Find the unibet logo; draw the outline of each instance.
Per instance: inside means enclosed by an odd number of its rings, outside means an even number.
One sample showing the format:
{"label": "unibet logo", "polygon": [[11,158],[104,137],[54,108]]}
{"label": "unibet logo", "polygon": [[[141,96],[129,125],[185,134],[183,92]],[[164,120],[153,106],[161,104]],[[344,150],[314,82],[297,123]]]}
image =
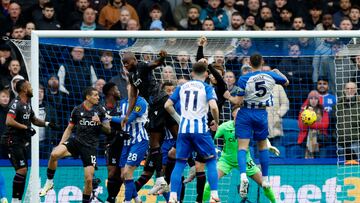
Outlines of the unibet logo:
{"label": "unibet logo", "polygon": [[98,124],[94,121],[88,121],[83,118],[84,119],[81,119],[79,123],[81,124],[79,125],[88,126],[97,126]]}

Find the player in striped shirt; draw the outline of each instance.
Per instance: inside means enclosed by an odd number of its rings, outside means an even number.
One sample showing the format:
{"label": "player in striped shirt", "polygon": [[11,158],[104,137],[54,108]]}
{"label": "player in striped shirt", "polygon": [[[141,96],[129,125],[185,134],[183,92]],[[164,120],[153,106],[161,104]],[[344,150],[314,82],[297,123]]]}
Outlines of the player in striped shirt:
{"label": "player in striped shirt", "polygon": [[252,72],[240,77],[238,81],[238,85],[241,89],[236,98],[239,104],[243,103],[243,107],[238,112],[235,121],[235,134],[238,139],[238,164],[239,164],[241,180],[240,185],[240,193],[241,197],[247,197],[247,187],[249,182],[246,175],[246,153],[251,138],[258,142],[259,156],[263,179],[262,187],[266,188],[269,187],[268,177],[269,159],[268,148],[266,139],[269,134],[268,129],[268,124],[266,107],[273,105],[272,96],[272,91],[275,84],[280,84],[285,86],[290,83],[287,79],[279,70],[275,69],[271,72],[264,72],[260,71],[263,64],[263,60],[262,56],[258,54],[255,54],[250,57],[250,64],[252,67]]}
{"label": "player in striped shirt", "polygon": [[[125,203],[131,202],[132,198],[137,203],[141,202],[141,200],[137,193],[136,187],[133,178],[133,174],[136,169],[140,164],[144,157],[149,146],[149,141],[147,132],[145,126],[148,121],[148,104],[144,98],[139,96],[136,100],[135,106],[129,116],[124,131],[130,135],[130,139],[124,140],[124,144],[121,155],[120,161],[121,173],[123,177],[125,184]],[[125,115],[128,109],[129,105],[129,99],[125,99],[120,102],[121,114]],[[121,123],[122,118],[120,119],[113,117],[111,122]]]}
{"label": "player in striped shirt", "polygon": [[[217,166],[218,177],[219,179],[228,174],[232,171],[232,169],[238,168],[237,153],[238,149],[238,145],[237,140],[235,136],[235,120],[231,120],[221,124],[218,129],[215,135],[215,139],[223,138],[224,142],[223,148],[221,154],[221,156],[218,161]],[[252,159],[249,148],[246,153],[246,174],[253,179],[260,185],[262,184],[262,175],[259,168],[256,165]],[[275,197],[273,191],[271,187],[267,188],[264,188],[264,194],[272,203],[276,203]],[[203,200],[207,202],[210,198],[210,188],[209,183],[206,183],[204,191]],[[269,150],[277,155],[281,154],[277,148],[270,146]],[[234,106],[232,112],[233,119],[235,118],[239,108],[238,106]]]}
{"label": "player in striped shirt", "polygon": [[[216,156],[215,147],[207,125],[207,114],[210,108],[214,121],[213,120],[213,125],[217,126],[219,122],[219,111],[216,102],[216,95],[213,88],[204,82],[204,81],[207,76],[207,65],[204,60],[200,62],[195,63],[192,68],[192,80],[178,87],[166,102],[165,104],[165,108],[174,119],[180,123],[176,145],[176,162],[175,167],[171,176],[171,185],[170,202],[177,202],[177,192],[181,184],[181,177],[187,161],[191,154],[194,150],[202,157],[206,160],[207,174],[211,189],[211,198],[210,202],[220,202],[217,191],[218,181],[216,170]],[[177,113],[173,105],[177,103],[179,100],[181,104],[181,118]]]}

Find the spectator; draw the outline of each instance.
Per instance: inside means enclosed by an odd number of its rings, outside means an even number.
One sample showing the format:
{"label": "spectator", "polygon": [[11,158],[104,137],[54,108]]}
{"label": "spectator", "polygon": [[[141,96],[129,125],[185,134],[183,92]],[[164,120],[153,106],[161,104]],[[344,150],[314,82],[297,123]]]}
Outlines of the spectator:
{"label": "spectator", "polygon": [[176,73],[177,76],[181,76],[185,75],[189,76],[191,72],[191,65],[190,58],[189,54],[185,51],[179,51],[177,56],[176,59],[174,66]]}
{"label": "spectator", "polygon": [[11,60],[8,67],[9,73],[6,75],[2,76],[2,80],[1,82],[3,87],[10,87],[11,83],[11,79],[12,80],[14,76],[19,75],[21,68],[19,61],[15,59]]}
{"label": "spectator", "polygon": [[[328,130],[329,122],[328,112],[325,111],[321,102],[320,97],[316,90],[312,90],[308,95],[309,103],[303,108],[299,114],[298,122],[300,130],[298,138],[298,144],[302,144],[306,137],[306,147],[305,158],[310,159],[318,157],[319,150],[321,143],[318,142],[329,133],[326,131]],[[315,123],[309,126],[304,125],[301,119],[301,114],[303,110],[308,108],[313,109],[317,115],[317,119]]]}
{"label": "spectator", "polygon": [[[53,132],[49,129],[47,129],[44,127],[39,127],[38,136],[39,134],[40,148],[41,152],[40,153],[40,159],[47,159],[53,147],[57,145],[58,140],[57,139],[57,134]],[[39,88],[39,111],[38,118],[49,122],[51,121],[55,123],[57,122],[57,116],[56,109],[52,106],[44,101],[45,89],[40,83]]]}
{"label": "spectator", "polygon": [[139,22],[139,17],[135,9],[131,5],[126,2],[126,0],[110,0],[108,4],[104,7],[101,9],[98,21],[98,23],[106,29],[110,29],[114,24],[118,23],[121,19],[121,13],[122,9],[126,9],[130,14],[130,18],[136,20],[138,24]]}
{"label": "spectator", "polygon": [[1,22],[2,25],[0,29],[1,30],[0,33],[8,35],[10,35],[11,29],[12,31],[13,26],[18,25],[22,25],[24,24],[23,20],[21,16],[21,7],[18,3],[14,2],[11,2],[9,6],[9,13],[8,17],[5,18],[7,19],[3,19],[3,22]]}
{"label": "spectator", "polygon": [[336,27],[339,27],[341,21],[343,17],[345,17],[349,15],[350,13],[351,5],[351,1],[349,0],[340,0],[339,4],[340,6],[340,10],[334,13],[333,16],[334,23]]}
{"label": "spectator", "polygon": [[324,14],[323,14],[321,23],[320,23],[316,26],[314,30],[336,30],[337,28],[334,23],[332,15],[330,13],[326,13]]}
{"label": "spectator", "polygon": [[359,165],[357,153],[353,151],[354,146],[357,142],[353,142],[359,140],[360,130],[360,97],[357,93],[357,84],[353,82],[349,82],[344,85],[344,95],[340,98],[336,107],[337,119],[337,125],[338,141],[339,145],[345,148],[344,156],[345,160],[345,165]]}
{"label": "spectator", "polygon": [[4,133],[6,129],[5,120],[6,120],[6,116],[8,112],[8,107],[10,99],[10,94],[8,90],[7,89],[3,89],[1,90],[0,90],[0,140],[0,159],[6,159],[7,157],[6,148],[6,142],[8,141],[1,139],[4,136],[2,136]]}
{"label": "spectator", "polygon": [[120,20],[118,22],[111,26],[110,30],[126,30],[127,28],[128,21],[131,19],[131,15],[129,11],[129,10],[125,9],[127,8],[122,8],[120,12]]}
{"label": "spectator", "polygon": [[9,15],[9,6],[11,2],[10,0],[1,0],[0,7],[0,11],[3,16],[6,17]]}
{"label": "spectator", "polygon": [[280,19],[281,9],[287,6],[287,0],[274,0],[274,5],[272,11],[273,17],[275,21],[275,22],[279,23],[280,21]]}
{"label": "spectator", "polygon": [[235,72],[230,71],[226,71],[224,75],[224,80],[227,86],[227,90],[229,91],[232,96],[234,96],[238,94],[240,90],[241,89],[237,86],[236,85],[236,77],[234,73]]}
{"label": "spectator", "polygon": [[209,18],[208,18],[204,20],[202,26],[202,30],[207,31],[211,31],[215,30],[215,25],[213,20]]}
{"label": "spectator", "polygon": [[223,51],[221,50],[215,50],[213,57],[214,59],[214,63],[220,64],[224,66],[225,64],[225,56]]}
{"label": "spectator", "polygon": [[245,22],[240,28],[240,30],[248,30],[246,31],[255,30],[261,30],[255,23],[255,16],[254,16],[251,14],[249,14],[245,20]]}
{"label": "spectator", "polygon": [[67,15],[67,18],[66,23],[64,27],[67,29],[73,29],[73,26],[76,24],[81,24],[82,20],[83,20],[84,12],[90,5],[89,0],[76,0],[76,6],[75,11],[72,12]]}
{"label": "spectator", "polygon": [[9,69],[8,69],[11,59],[12,61],[11,52],[11,47],[7,44],[5,43],[0,45],[0,83],[2,80],[2,78],[9,74]]}
{"label": "spectator", "polygon": [[234,8],[235,4],[235,0],[224,0],[224,4],[223,9],[226,13],[228,17],[228,22],[231,22],[233,13],[237,12],[239,11]]}
{"label": "spectator", "polygon": [[236,11],[237,12],[233,12],[231,16],[230,25],[228,28],[229,31],[239,31],[241,30],[241,26],[244,24],[244,20],[240,14],[240,13]]}
{"label": "spectator", "polygon": [[112,77],[109,82],[112,82],[116,84],[120,92],[120,95],[121,99],[127,98],[128,93],[126,88],[128,83],[128,72],[122,67],[116,76]]}
{"label": "spectator", "polygon": [[360,15],[360,7],[358,6],[352,6],[350,10],[349,18],[350,18],[352,25],[352,29],[355,30],[359,30],[360,28],[360,21],[359,23]]}
{"label": "spectator", "polygon": [[107,83],[106,82],[104,79],[100,78],[95,82],[96,83],[92,86],[99,92],[100,100],[100,102],[104,101],[105,97],[102,91],[103,86]]}
{"label": "spectator", "polygon": [[148,20],[145,20],[143,29],[146,30],[153,30],[150,27],[154,21],[157,25],[161,24],[161,29],[158,28],[160,27],[156,27],[160,30],[164,30],[164,29],[166,26],[166,21],[165,23],[162,19],[162,14],[161,10],[160,5],[156,4],[154,4],[152,8],[150,10],[149,17],[151,17],[146,19]]}
{"label": "spectator", "polygon": [[[302,37],[304,38],[293,39],[289,41],[288,45],[294,44],[298,44],[300,49],[301,55],[304,56],[313,56],[315,49],[315,40],[312,38]],[[305,30],[303,29],[302,29],[300,30]]]}
{"label": "spectator", "polygon": [[[280,146],[282,142],[281,138],[284,136],[282,119],[288,111],[289,109],[289,100],[284,89],[281,85],[276,84],[273,89],[272,95],[273,101],[273,106],[269,107],[266,107],[266,108],[268,115],[268,119],[269,133],[268,138],[272,145],[276,146]],[[263,66],[261,71],[271,71],[271,70],[270,66]]]}
{"label": "spectator", "polygon": [[72,29],[75,30],[86,30],[84,31],[91,30],[104,30],[104,28],[100,25],[95,22],[96,18],[96,13],[94,9],[90,7],[89,7],[85,9],[83,13],[83,18],[81,22],[73,25]]}
{"label": "spectator", "polygon": [[43,5],[42,13],[42,17],[36,21],[33,22],[36,22],[36,26],[38,30],[60,30],[61,28],[60,22],[56,19],[55,10],[53,4],[50,2],[48,2]]}
{"label": "spectator", "polygon": [[260,0],[248,0],[247,5],[245,9],[244,16],[248,16],[247,17],[250,15],[254,16],[254,20],[256,25],[259,25],[260,21],[260,9],[261,7]]}
{"label": "spectator", "polygon": [[249,56],[256,52],[256,48],[255,48],[251,39],[249,38],[241,38],[240,40],[239,38],[238,44],[235,50],[236,54],[237,55],[239,60],[243,58],[245,56]]}
{"label": "spectator", "polygon": [[184,19],[179,22],[181,29],[188,30],[201,30],[202,28],[202,24],[199,18],[200,14],[200,9],[199,9],[196,7],[190,7],[187,13],[187,19]]}
{"label": "spectator", "polygon": [[127,22],[126,30],[130,30],[135,31],[140,29],[139,23],[134,19],[129,19],[128,24]]}
{"label": "spectator", "polygon": [[321,23],[321,17],[323,12],[323,8],[321,6],[317,5],[313,5],[309,10],[309,14],[310,14],[306,20],[305,21],[306,27],[308,30],[312,30],[315,29],[316,26]]}
{"label": "spectator", "polygon": [[353,29],[351,20],[347,17],[344,17],[340,22],[339,28],[341,29],[339,30],[351,30]]}
{"label": "spectator", "polygon": [[303,19],[304,18],[300,16],[296,16],[293,21],[292,28],[293,30],[297,30],[298,31],[304,29],[306,25],[305,24]]}
{"label": "spectator", "polygon": [[311,58],[305,57],[301,57],[300,48],[298,44],[290,44],[288,51],[288,57],[282,59],[279,64],[278,68],[289,80],[292,85],[286,88],[288,97],[290,101],[290,107],[293,111],[289,111],[289,116],[295,117],[298,115],[298,111],[301,107],[301,101],[305,101],[307,97],[307,92],[311,90],[312,88],[311,76],[312,74]]}
{"label": "spectator", "polygon": [[[193,3],[192,4],[192,0],[183,0],[182,3],[181,3],[175,7],[174,12],[174,18],[176,26],[180,29],[185,27],[183,25],[184,22],[188,22],[189,16],[189,10],[195,8],[198,13],[196,20],[199,16],[199,15],[201,8],[200,6]],[[193,13],[195,11],[194,9]],[[199,30],[202,28],[198,29]]]}
{"label": "spectator", "polygon": [[244,64],[241,68],[241,76],[246,75],[248,73],[252,72],[252,69],[250,65],[248,64]]}
{"label": "spectator", "polygon": [[323,77],[328,78],[329,82],[330,91],[335,92],[335,68],[334,59],[337,54],[344,46],[341,42],[333,38],[325,38],[325,39],[316,49],[314,54],[315,56],[313,60],[313,72],[312,79],[315,84],[317,82],[319,77]]}
{"label": "spectator", "polygon": [[[284,55],[283,50],[283,39],[271,38],[263,38],[259,39],[256,39],[255,41],[258,46],[258,51],[264,56],[278,55],[279,56]],[[268,31],[275,31],[276,29],[276,25],[274,20],[270,19],[264,22],[264,25],[263,30]]]}
{"label": "spectator", "polygon": [[292,26],[293,11],[288,7],[287,6],[280,9],[280,20],[278,24],[278,29],[281,30],[291,30]]}
{"label": "spectator", "polygon": [[162,83],[167,82],[171,82],[175,84],[177,83],[177,77],[176,73],[173,68],[174,67],[169,66],[165,66],[162,70],[161,77]]}
{"label": "spectator", "polygon": [[229,23],[227,14],[226,13],[223,9],[219,7],[220,5],[220,0],[208,0],[208,6],[204,9],[201,10],[200,16],[200,20],[204,22],[202,23],[205,24],[205,20],[208,18],[212,19],[212,20],[214,24],[215,30],[224,30],[228,27]]}
{"label": "spectator", "polygon": [[137,9],[137,13],[138,13],[141,25],[141,27],[142,27],[146,26],[144,24],[148,18],[146,17],[149,15],[150,11],[154,5],[154,4],[158,4],[160,6],[162,15],[162,19],[165,23],[166,21],[167,26],[172,27],[170,26],[175,26],[174,20],[171,7],[169,2],[166,0],[142,0],[138,6]]}
{"label": "spectator", "polygon": [[32,22],[28,22],[25,27],[25,38],[31,39],[31,31],[35,30],[35,24]]}
{"label": "spectator", "polygon": [[84,54],[85,50],[81,47],[74,47],[71,51],[71,59],[65,61],[65,63],[60,65],[58,72],[58,76],[60,85],[59,90],[64,94],[68,95],[69,101],[69,107],[73,108],[72,107],[80,104],[82,96],[82,91],[87,87],[92,86],[96,82],[97,78],[93,66],[87,63],[84,58]]}
{"label": "spectator", "polygon": [[263,6],[260,11],[260,21],[257,25],[261,27],[264,27],[264,22],[268,20],[273,20],[273,17],[271,9],[269,6]]}
{"label": "spectator", "polygon": [[114,66],[113,61],[113,53],[110,51],[102,51],[101,53],[100,60],[101,64],[100,67],[94,69],[97,76],[102,78],[107,82],[114,76],[119,72],[119,69]]}
{"label": "spectator", "polygon": [[17,25],[13,26],[13,27],[11,31],[10,37],[13,39],[20,40],[26,40],[25,30],[23,26],[21,25]]}
{"label": "spectator", "polygon": [[27,22],[28,21],[37,22],[43,18],[43,13],[44,5],[47,3],[52,2],[49,0],[38,0],[38,2],[32,6],[25,10],[24,11],[25,17]]}

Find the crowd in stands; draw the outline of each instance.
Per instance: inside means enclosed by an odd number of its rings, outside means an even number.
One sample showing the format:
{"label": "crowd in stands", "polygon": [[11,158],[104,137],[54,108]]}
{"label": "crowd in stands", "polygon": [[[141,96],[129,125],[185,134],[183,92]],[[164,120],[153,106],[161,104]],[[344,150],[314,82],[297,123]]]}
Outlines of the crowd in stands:
{"label": "crowd in stands", "polygon": [[[184,0],[180,2],[163,0],[158,1],[150,0],[81,0],[61,2],[57,1],[39,0],[36,4],[30,5],[24,1],[1,0],[0,15],[0,34],[17,40],[30,39],[31,30],[190,30],[353,30],[359,29],[360,1],[340,0],[287,0],[223,0]],[[360,56],[352,58],[345,63],[349,79],[344,88],[344,98],[336,100],[341,95],[335,95],[335,67],[340,64],[336,55],[339,51],[345,49],[350,40],[329,38],[319,39],[303,38],[286,40],[242,38],[232,41],[233,51],[226,54],[224,50],[218,50],[210,57],[223,77],[229,91],[233,94],[237,91],[236,81],[238,77],[251,70],[249,66],[249,56],[257,51],[263,54],[266,64],[262,71],[269,71],[276,67],[288,77],[291,85],[287,88],[275,87],[274,98],[274,107],[268,109],[269,118],[270,139],[274,145],[288,147],[285,143],[286,135],[283,119],[300,119],[299,115],[307,106],[315,109],[318,119],[314,125],[307,127],[298,122],[296,140],[290,144],[299,146],[304,150],[300,157],[310,158],[325,157],[335,157],[337,154],[330,154],[321,148],[336,145],[336,128],[344,128],[343,135],[348,135],[348,126],[336,126],[335,109],[350,109],[350,112],[357,112],[357,88],[359,84]],[[117,52],[93,50],[76,47],[69,49],[49,46],[43,49],[60,49],[49,55],[43,53],[40,66],[41,71],[40,102],[41,118],[57,121],[66,126],[70,111],[81,99],[81,91],[88,86],[93,86],[101,92],[104,84],[111,81],[118,85],[122,97],[126,97],[127,74],[121,66],[121,58]],[[13,57],[11,46],[5,43],[0,45],[0,121],[6,114],[6,107],[10,100],[16,96],[13,86],[17,80],[28,77],[22,61]],[[155,70],[159,80],[180,84],[189,79],[189,75],[194,57],[184,50],[180,50],[176,55],[171,56],[164,67]],[[40,130],[40,139],[44,151],[49,151],[58,141],[62,132],[51,132],[52,137],[45,136],[45,129]],[[138,59],[144,61],[152,61],[155,52],[152,46],[143,46]],[[133,44],[135,40],[118,38],[114,43],[124,48]],[[344,113],[344,121],[355,115]],[[358,122],[347,124],[358,130]],[[91,38],[86,38],[84,44],[91,44]],[[346,157],[346,160],[357,160],[359,157]],[[54,58],[57,53],[61,54],[55,63]],[[0,134],[4,128],[4,123],[0,124]],[[355,92],[351,92],[351,88],[355,88]],[[49,146],[48,150],[44,146]]]}

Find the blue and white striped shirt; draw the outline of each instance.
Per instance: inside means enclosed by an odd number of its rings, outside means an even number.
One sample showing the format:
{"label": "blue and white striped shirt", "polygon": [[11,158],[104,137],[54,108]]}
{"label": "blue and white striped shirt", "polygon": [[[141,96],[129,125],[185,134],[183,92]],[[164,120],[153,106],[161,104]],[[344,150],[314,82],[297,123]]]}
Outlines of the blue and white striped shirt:
{"label": "blue and white striped shirt", "polygon": [[180,116],[181,116],[180,120],[179,133],[205,133],[208,131],[207,120],[207,115],[209,108],[208,100],[209,101],[213,99],[217,100],[216,94],[213,88],[209,85],[201,81],[197,80],[192,80],[187,82],[182,85],[177,87],[174,92],[170,97],[175,105],[180,100]]}
{"label": "blue and white striped shirt", "polygon": [[272,94],[275,84],[279,84],[283,85],[287,82],[286,79],[275,73],[269,71],[265,72],[259,71],[254,71],[256,72],[249,73],[245,75],[240,77],[238,81],[238,85],[240,89],[238,96],[244,96],[244,107],[254,109],[260,108],[264,108],[269,106],[273,106],[273,98]]}
{"label": "blue and white striped shirt", "polygon": [[[128,132],[131,137],[129,140],[125,140],[124,142],[124,146],[128,146],[137,143],[141,142],[143,140],[149,140],[148,135],[145,126],[148,121],[148,104],[145,99],[139,96],[138,97],[135,106],[133,110],[129,116],[125,131]],[[122,115],[126,115],[126,113],[128,109],[129,104],[127,99],[123,99],[120,104]]]}

